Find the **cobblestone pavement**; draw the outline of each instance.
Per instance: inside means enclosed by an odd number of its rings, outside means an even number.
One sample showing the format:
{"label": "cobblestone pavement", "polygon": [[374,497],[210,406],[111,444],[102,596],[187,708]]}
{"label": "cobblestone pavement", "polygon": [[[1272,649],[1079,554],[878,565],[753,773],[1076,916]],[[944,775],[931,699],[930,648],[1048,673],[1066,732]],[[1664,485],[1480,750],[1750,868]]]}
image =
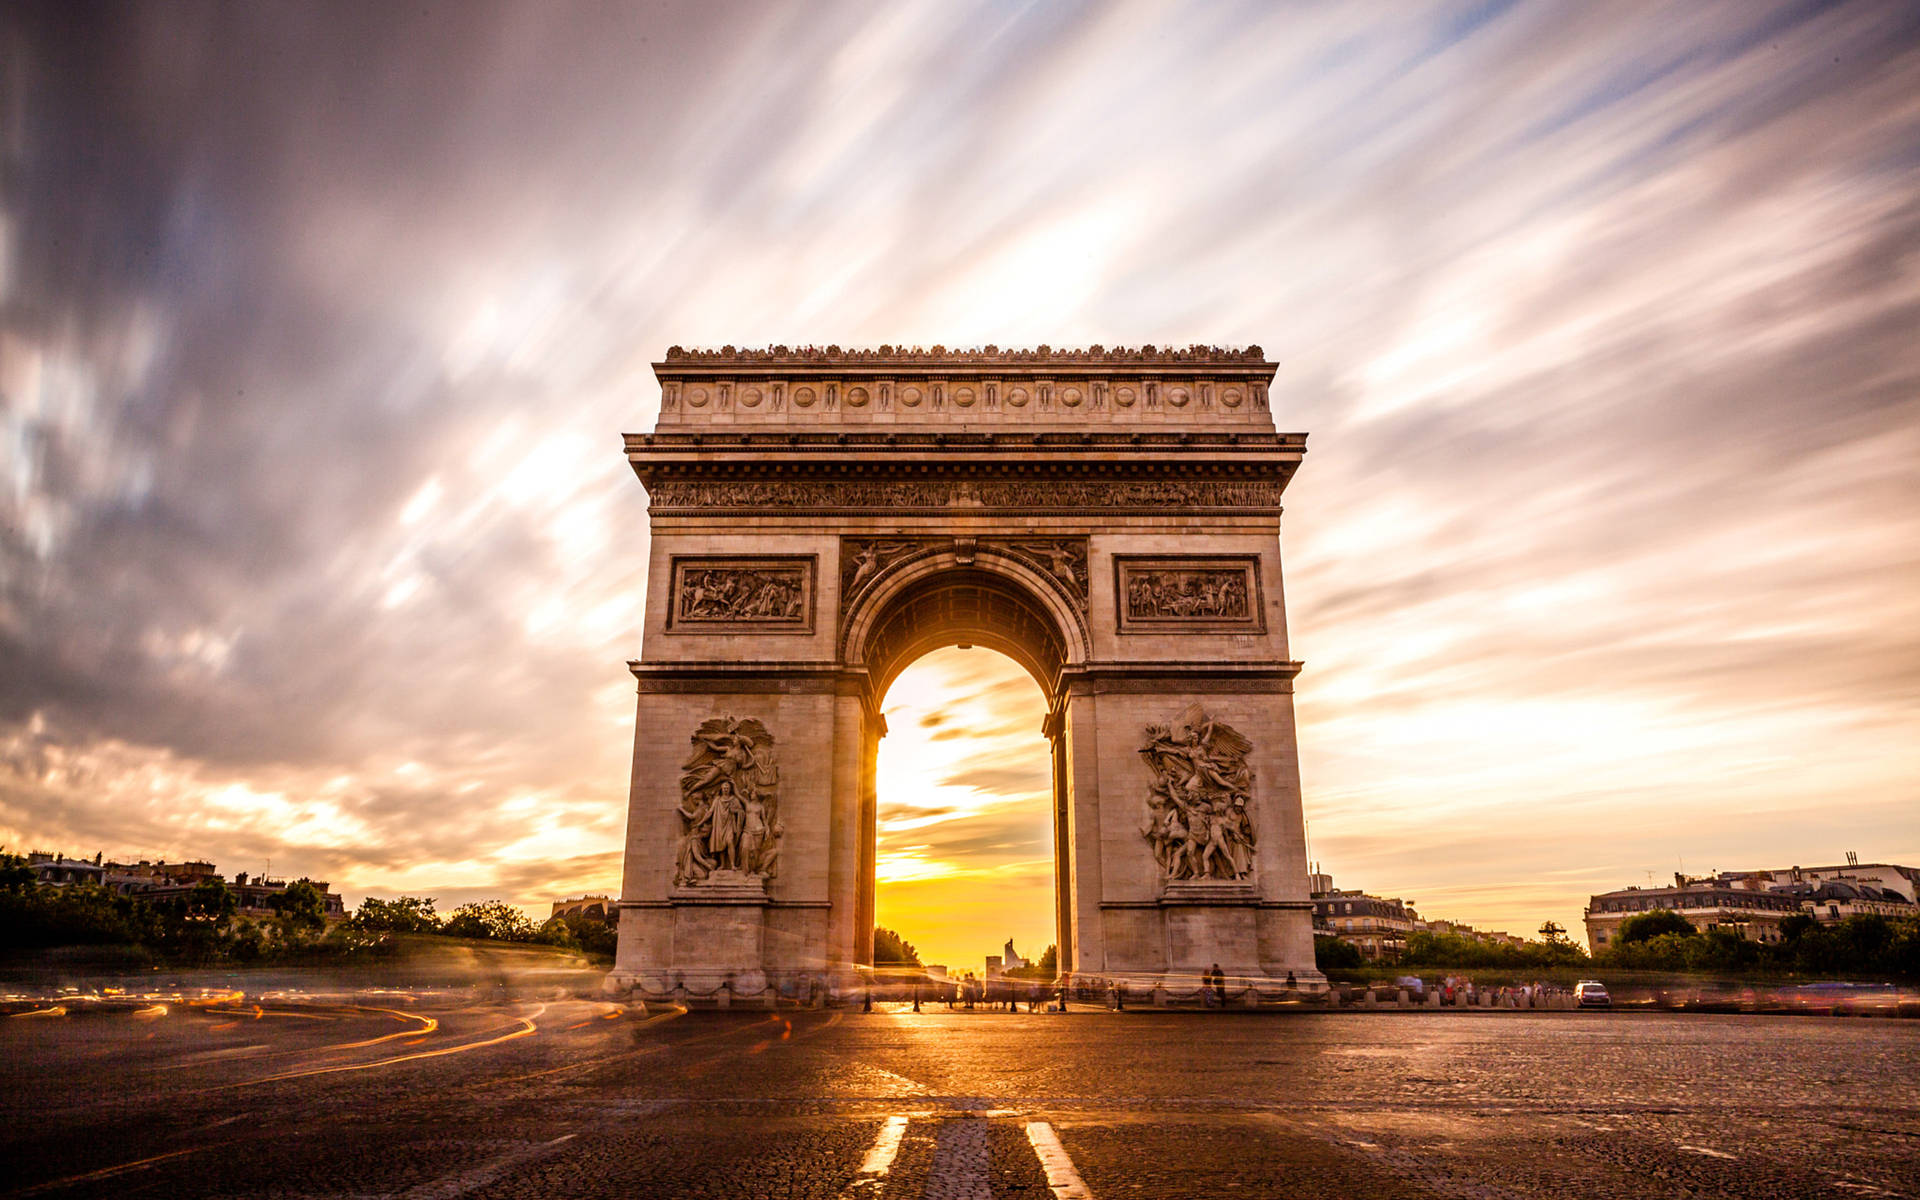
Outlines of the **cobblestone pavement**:
{"label": "cobblestone pavement", "polygon": [[1920,1021],[1619,1013],[1420,1013],[1398,1014],[850,1012],[654,1013],[588,1000],[525,1002],[391,995],[299,1003],[122,1006],[0,1020],[0,1188],[15,1196],[852,1198],[1073,1197],[1355,1197],[1920,1196]]}

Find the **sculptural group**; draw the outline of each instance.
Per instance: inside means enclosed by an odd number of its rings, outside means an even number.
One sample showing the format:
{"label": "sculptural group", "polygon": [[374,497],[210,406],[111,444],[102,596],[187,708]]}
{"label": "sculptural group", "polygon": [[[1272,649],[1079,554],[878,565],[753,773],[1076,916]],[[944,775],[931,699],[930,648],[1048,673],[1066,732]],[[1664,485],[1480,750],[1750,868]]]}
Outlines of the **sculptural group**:
{"label": "sculptural group", "polygon": [[785,829],[777,815],[778,768],[774,761],[773,738],[761,721],[720,716],[704,721],[690,738],[697,749],[683,766],[679,812],[683,828],[676,864],[675,885],[685,887],[711,883],[761,881],[776,874],[780,839]]}
{"label": "sculptural group", "polygon": [[1254,773],[1246,758],[1253,745],[1232,727],[1211,719],[1197,704],[1190,706],[1172,726],[1149,725],[1145,730],[1146,742],[1139,751],[1155,777],[1148,798],[1149,817],[1141,832],[1151,844],[1165,877],[1172,880],[1239,880],[1248,877],[1253,867],[1255,838],[1249,806],[1253,798]]}

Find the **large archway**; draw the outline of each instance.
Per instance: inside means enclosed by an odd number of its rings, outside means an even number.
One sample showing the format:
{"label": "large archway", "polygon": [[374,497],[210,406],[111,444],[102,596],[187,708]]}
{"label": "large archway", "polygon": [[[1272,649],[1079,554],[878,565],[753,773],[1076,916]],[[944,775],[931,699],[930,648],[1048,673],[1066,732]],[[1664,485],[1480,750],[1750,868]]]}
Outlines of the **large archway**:
{"label": "large archway", "polygon": [[636,733],[616,983],[649,993],[732,1001],[818,994],[855,983],[871,949],[875,846],[875,764],[886,688],[910,662],[938,645],[990,646],[1022,665],[1046,695],[1057,853],[1056,914],[1062,971],[1086,978],[1188,976],[1216,963],[1249,982],[1248,993],[1325,986],[1313,963],[1297,767],[1278,542],[1280,496],[1304,449],[1304,435],[1275,433],[1264,392],[1274,369],[1257,351],[1031,352],[675,352],[658,364],[663,410],[654,434],[627,435],[628,457],[649,493],[651,546]]}
{"label": "large archway", "polygon": [[1056,830],[1051,746],[1043,733],[1047,703],[1031,673],[1000,652],[978,645],[936,648],[917,658],[891,682],[882,700],[888,732],[878,748],[875,890],[875,926],[893,931],[916,947],[921,963],[980,972],[984,955],[1000,954],[1009,940],[1027,960],[1037,960],[1058,937]]}
{"label": "large archway", "polygon": [[[1003,653],[1029,673],[1039,687],[1051,715],[1063,693],[1066,668],[1087,662],[1085,625],[1064,580],[1043,575],[1013,546],[980,545],[978,539],[950,539],[870,541],[857,539],[851,550],[856,559],[877,544],[882,551],[869,557],[874,567],[849,589],[841,657],[852,669],[867,671],[871,706],[877,711],[899,673],[930,650],[948,646],[983,646]],[[1069,899],[1073,852],[1067,837],[1067,785],[1061,747],[1049,721],[1043,730],[1052,740],[1056,945],[1071,947],[1073,920]],[[858,913],[862,931],[873,927],[878,808],[877,788],[862,799],[863,846]],[[878,784],[874,764],[879,749],[877,736],[866,743],[863,777]]]}

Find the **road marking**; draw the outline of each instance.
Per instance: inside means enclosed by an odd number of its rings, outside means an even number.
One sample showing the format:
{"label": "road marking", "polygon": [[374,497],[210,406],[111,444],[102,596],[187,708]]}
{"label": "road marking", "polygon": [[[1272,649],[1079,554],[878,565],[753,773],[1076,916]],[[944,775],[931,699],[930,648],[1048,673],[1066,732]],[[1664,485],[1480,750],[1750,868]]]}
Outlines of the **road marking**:
{"label": "road marking", "polygon": [[865,1156],[856,1177],[841,1194],[843,1200],[873,1195],[883,1183],[897,1155],[902,1137],[909,1123],[909,1117],[896,1115],[887,1118]]}
{"label": "road marking", "polygon": [[453,1200],[479,1189],[510,1169],[549,1153],[574,1138],[576,1134],[566,1134],[554,1140],[529,1146],[510,1152],[470,1170],[418,1186],[398,1195],[397,1200]]}
{"label": "road marking", "polygon": [[1734,1154],[1707,1147],[1684,1144],[1680,1144],[1678,1148],[1683,1151],[1721,1159],[1731,1160],[1737,1158]]}
{"label": "road marking", "polygon": [[888,1118],[882,1127],[873,1146],[868,1151],[859,1169],[862,1175],[885,1175],[890,1168],[897,1154],[901,1140],[910,1120],[904,1116],[894,1116]]}
{"label": "road marking", "polygon": [[207,1146],[193,1147],[160,1154],[87,1173],[54,1180],[20,1190],[12,1194],[19,1196],[26,1196],[109,1178],[167,1160],[218,1147],[227,1143],[215,1143]]}
{"label": "road marking", "polygon": [[1093,1195],[1081,1178],[1051,1125],[1045,1122],[1028,1122],[1025,1127],[1027,1136],[1045,1172],[1054,1200],[1093,1200]]}
{"label": "road marking", "polygon": [[934,1159],[922,1200],[993,1200],[988,1179],[990,1165],[987,1120],[975,1117],[946,1120],[939,1128]]}

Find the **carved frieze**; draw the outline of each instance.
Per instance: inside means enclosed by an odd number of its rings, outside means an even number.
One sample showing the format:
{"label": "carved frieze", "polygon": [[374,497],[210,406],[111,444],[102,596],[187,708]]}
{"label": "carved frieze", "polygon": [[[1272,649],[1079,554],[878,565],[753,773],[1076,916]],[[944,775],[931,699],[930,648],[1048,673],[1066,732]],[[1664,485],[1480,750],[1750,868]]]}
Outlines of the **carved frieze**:
{"label": "carved frieze", "polygon": [[1048,578],[1083,611],[1087,607],[1089,548],[1087,537],[1030,538],[966,537],[863,537],[842,537],[840,560],[840,611],[843,616],[868,585],[899,563],[928,551],[951,551],[962,565],[971,563],[983,550],[1016,559]]}
{"label": "carved frieze", "polygon": [[1053,580],[1084,610],[1087,606],[1089,547],[1086,537],[981,539],[981,546],[996,550],[1022,560]]}
{"label": "carved frieze", "polygon": [[1115,560],[1118,625],[1121,633],[1165,632],[1184,633],[1258,633],[1264,631],[1258,556],[1119,556]]}
{"label": "carved frieze", "polygon": [[814,560],[813,556],[678,557],[673,558],[668,629],[679,632],[735,632],[806,633],[812,629],[814,596]]}
{"label": "carved frieze", "polygon": [[1147,800],[1148,815],[1140,833],[1151,845],[1164,879],[1171,881],[1204,880],[1237,881],[1249,878],[1254,866],[1255,834],[1252,815],[1256,774],[1247,760],[1253,744],[1231,726],[1216,721],[1197,704],[1189,706],[1170,726],[1150,725],[1144,731],[1145,741],[1139,751],[1153,777]]}
{"label": "carved frieze", "polygon": [[874,579],[901,560],[924,550],[947,545],[952,538],[883,537],[843,537],[841,541],[840,564],[840,611],[844,614],[855,597]]}
{"label": "carved frieze", "polygon": [[849,508],[979,508],[1002,509],[1067,508],[1162,510],[1172,508],[1223,508],[1279,510],[1284,482],[1272,480],[1037,480],[1009,479],[911,480],[732,481],[662,480],[648,485],[652,511],[714,508],[844,509]]}
{"label": "carved frieze", "polygon": [[784,828],[778,814],[778,773],[772,736],[760,720],[717,716],[702,723],[691,736],[695,751],[683,765],[678,813],[681,824],[674,881],[679,889],[758,887],[776,874]]}

